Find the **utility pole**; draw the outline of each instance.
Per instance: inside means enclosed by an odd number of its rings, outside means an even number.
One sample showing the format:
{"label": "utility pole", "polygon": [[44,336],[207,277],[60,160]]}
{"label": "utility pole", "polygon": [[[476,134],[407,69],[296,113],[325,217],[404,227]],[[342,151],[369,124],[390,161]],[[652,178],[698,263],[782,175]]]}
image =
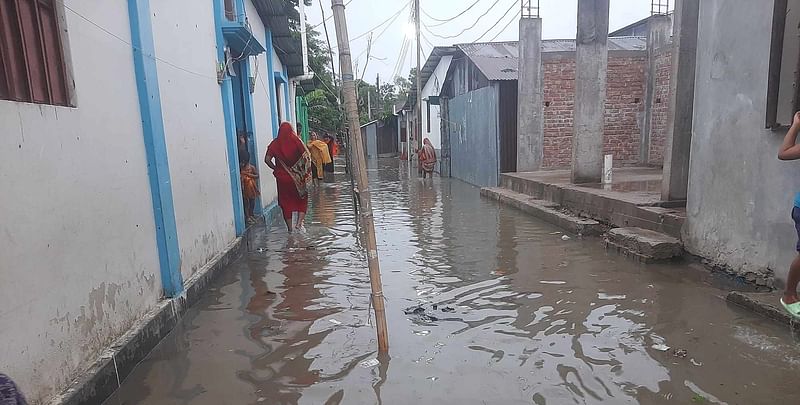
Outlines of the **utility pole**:
{"label": "utility pole", "polygon": [[369,272],[371,285],[371,299],[375,314],[377,331],[378,349],[379,353],[388,353],[388,330],[386,321],[384,297],[382,291],[382,286],[370,193],[366,168],[366,158],[360,131],[359,118],[356,101],[356,93],[345,11],[343,0],[332,0],[332,6],[339,50],[340,71],[342,75],[342,87],[346,113],[349,123],[349,130],[350,142],[352,146],[353,166],[358,196],[361,208],[358,213],[358,218],[361,223],[361,227],[366,234],[366,242]]}
{"label": "utility pole", "polygon": [[420,81],[421,71],[421,45],[420,38],[421,34],[420,29],[420,16],[421,12],[420,5],[420,0],[414,0],[415,4],[415,19],[416,41],[417,64],[416,71],[416,106],[417,109],[416,114],[416,123],[415,128],[416,144],[417,142],[416,149],[418,150],[422,148],[422,114],[421,110],[422,96],[421,79]]}
{"label": "utility pole", "polygon": [[372,115],[371,96],[371,92],[369,88],[367,87],[366,86],[367,96],[367,100],[368,118],[371,122],[372,120]]}

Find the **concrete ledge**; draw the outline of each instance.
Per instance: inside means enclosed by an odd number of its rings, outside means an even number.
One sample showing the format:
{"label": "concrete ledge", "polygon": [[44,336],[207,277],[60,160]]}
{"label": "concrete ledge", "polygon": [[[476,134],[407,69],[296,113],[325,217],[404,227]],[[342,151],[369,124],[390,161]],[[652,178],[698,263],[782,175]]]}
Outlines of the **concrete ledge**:
{"label": "concrete ledge", "polygon": [[619,227],[638,227],[658,231],[677,238],[681,237],[681,229],[686,215],[679,210],[663,207],[664,203],[660,201],[660,194],[645,192],[621,192],[559,182],[557,176],[550,178],[546,177],[547,172],[540,172],[544,174],[532,178],[530,173],[506,173],[501,175],[501,187],[539,199],[550,201],[575,213],[592,218],[609,225]]}
{"label": "concrete ledge", "polygon": [[[60,395],[51,400],[50,405],[76,405],[101,404],[119,387],[119,383],[125,379],[132,371],[171,330],[176,326],[187,309],[196,303],[207,289],[209,285],[220,272],[245,252],[244,238],[237,238],[186,282],[184,293],[180,296],[162,301],[142,319],[137,322],[109,348],[101,353],[98,360],[76,380]],[[253,232],[252,228],[247,232]]]}
{"label": "concrete ledge", "polygon": [[482,188],[481,195],[521,210],[533,216],[562,228],[572,233],[586,235],[601,235],[605,228],[598,221],[582,218],[563,212],[557,204],[551,202],[535,199],[527,195],[506,189],[502,188]]}
{"label": "concrete ledge", "polygon": [[653,231],[645,229],[632,227],[634,228],[616,228],[612,229],[606,234],[605,241],[606,247],[613,249],[623,254],[636,258],[641,261],[646,262],[666,261],[681,257],[683,253],[682,245],[678,239]]}
{"label": "concrete ledge", "polygon": [[800,332],[800,321],[796,321],[781,307],[779,305],[780,294],[772,293],[755,293],[734,291],[727,294],[726,300],[731,303],[752,311],[765,317],[785,325],[789,325],[792,330],[796,332]]}

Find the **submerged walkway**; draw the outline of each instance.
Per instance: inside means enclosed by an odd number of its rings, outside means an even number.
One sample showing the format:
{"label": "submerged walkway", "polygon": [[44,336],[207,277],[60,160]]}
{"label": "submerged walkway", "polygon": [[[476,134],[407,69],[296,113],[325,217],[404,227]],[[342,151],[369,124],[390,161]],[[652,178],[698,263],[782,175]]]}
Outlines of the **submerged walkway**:
{"label": "submerged walkway", "polygon": [[[695,265],[640,265],[604,251],[599,239],[563,239],[559,229],[478,197],[478,189],[454,180],[436,178],[427,182],[409,177],[406,169],[389,159],[370,171],[390,334],[390,355],[371,367],[367,361],[375,358],[375,332],[368,322],[369,283],[364,257],[356,243],[352,201],[344,183],[326,185],[313,193],[307,235],[290,238],[280,225],[257,233],[249,242],[250,252],[229,268],[167,338],[141,363],[107,404],[455,404],[538,404],[597,403],[688,404],[705,399],[709,403],[748,404],[772,403],[800,398],[800,351],[788,330],[724,302],[722,282]],[[406,314],[404,310],[422,304],[423,314]]]}

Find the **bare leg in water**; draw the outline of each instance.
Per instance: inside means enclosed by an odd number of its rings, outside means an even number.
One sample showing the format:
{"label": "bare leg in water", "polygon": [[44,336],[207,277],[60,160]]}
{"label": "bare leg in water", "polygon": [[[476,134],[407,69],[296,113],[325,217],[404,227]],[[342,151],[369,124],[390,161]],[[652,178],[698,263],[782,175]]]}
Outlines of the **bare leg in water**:
{"label": "bare leg in water", "polygon": [[306,214],[305,212],[298,212],[298,216],[297,223],[296,222],[295,228],[299,230],[304,228],[304,221]]}
{"label": "bare leg in water", "polygon": [[787,279],[786,288],[783,295],[783,301],[787,304],[792,304],[800,301],[797,295],[797,287],[800,282],[800,253],[793,261],[790,266],[790,270]]}
{"label": "bare leg in water", "polygon": [[293,229],[292,216],[290,212],[288,216],[288,218],[285,212],[284,214],[284,220],[285,222],[289,233],[292,233]]}

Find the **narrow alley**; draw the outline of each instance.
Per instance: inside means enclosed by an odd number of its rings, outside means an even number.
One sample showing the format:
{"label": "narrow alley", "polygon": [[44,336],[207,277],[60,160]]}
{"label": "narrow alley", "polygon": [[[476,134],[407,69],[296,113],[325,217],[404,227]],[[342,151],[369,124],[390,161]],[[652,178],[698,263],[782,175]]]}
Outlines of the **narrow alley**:
{"label": "narrow alley", "polygon": [[390,357],[373,362],[376,344],[369,311],[369,281],[363,249],[358,248],[352,202],[344,176],[313,191],[306,235],[290,238],[280,223],[254,233],[247,242],[248,253],[220,274],[208,292],[105,403],[110,405],[157,404],[514,404],[621,403],[666,404],[708,403],[747,404],[771,403],[800,396],[796,377],[800,369],[800,356],[788,329],[723,301],[727,281],[694,264],[642,265],[605,251],[600,239],[563,235],[560,230],[513,209],[479,197],[479,189],[454,179],[438,178],[424,182],[395,159],[381,161],[370,172],[390,335]]}

